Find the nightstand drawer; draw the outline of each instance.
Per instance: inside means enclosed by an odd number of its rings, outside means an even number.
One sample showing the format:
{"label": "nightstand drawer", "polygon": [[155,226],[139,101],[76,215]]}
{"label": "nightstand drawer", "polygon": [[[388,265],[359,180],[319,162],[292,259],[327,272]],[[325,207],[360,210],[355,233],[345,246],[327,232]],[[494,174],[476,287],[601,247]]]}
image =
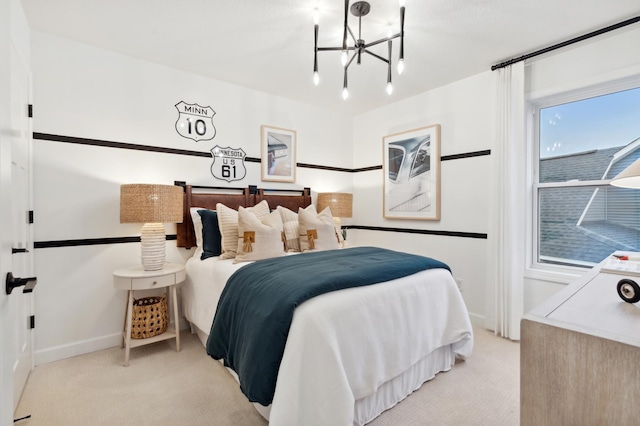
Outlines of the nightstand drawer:
{"label": "nightstand drawer", "polygon": [[164,287],[172,285],[176,283],[176,278],[175,274],[166,275],[154,277],[147,277],[131,278],[131,289],[134,290],[151,289]]}
{"label": "nightstand drawer", "polygon": [[185,278],[177,279],[175,274],[169,274],[167,275],[152,277],[124,277],[114,276],[114,283],[117,288],[129,290],[141,290],[166,287],[181,282]]}

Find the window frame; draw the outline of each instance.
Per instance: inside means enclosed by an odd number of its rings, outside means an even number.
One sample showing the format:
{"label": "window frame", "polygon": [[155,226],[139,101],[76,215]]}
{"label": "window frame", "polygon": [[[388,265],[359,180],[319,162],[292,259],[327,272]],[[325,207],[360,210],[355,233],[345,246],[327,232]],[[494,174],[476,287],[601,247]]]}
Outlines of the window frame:
{"label": "window frame", "polygon": [[640,88],[640,75],[632,77],[603,83],[596,85],[569,90],[535,98],[530,95],[527,100],[526,110],[527,142],[528,163],[527,182],[527,198],[528,202],[527,215],[527,268],[525,276],[529,278],[568,283],[587,272],[591,267],[587,265],[581,266],[539,262],[539,235],[538,204],[540,189],[557,187],[567,188],[574,187],[608,187],[610,180],[577,181],[544,183],[539,183],[540,147],[540,110],[561,104],[573,102],[626,90]]}

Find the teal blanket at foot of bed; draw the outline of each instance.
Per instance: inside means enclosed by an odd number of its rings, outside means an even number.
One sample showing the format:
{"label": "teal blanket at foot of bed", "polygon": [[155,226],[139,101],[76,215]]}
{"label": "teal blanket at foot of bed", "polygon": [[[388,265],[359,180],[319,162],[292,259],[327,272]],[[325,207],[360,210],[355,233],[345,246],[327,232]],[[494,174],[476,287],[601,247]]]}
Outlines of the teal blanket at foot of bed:
{"label": "teal blanket at foot of bed", "polygon": [[295,308],[308,299],[332,291],[384,282],[410,275],[426,269],[439,268],[451,269],[445,264],[430,258],[373,247],[358,247],[346,249],[306,253],[263,260],[246,265],[234,273],[229,279],[221,295],[207,343],[207,353],[215,359],[223,359],[225,364],[238,374],[242,392],[252,401],[267,406],[272,402],[279,368]]}

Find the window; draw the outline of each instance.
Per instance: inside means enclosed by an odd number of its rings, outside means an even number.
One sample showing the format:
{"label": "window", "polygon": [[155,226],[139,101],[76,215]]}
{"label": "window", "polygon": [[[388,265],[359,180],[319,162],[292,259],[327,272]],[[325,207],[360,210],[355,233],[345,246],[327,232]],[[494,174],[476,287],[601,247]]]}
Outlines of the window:
{"label": "window", "polygon": [[401,147],[389,146],[389,179],[392,181],[396,181],[399,173],[400,173],[401,167],[404,157],[404,149]]}
{"label": "window", "polygon": [[595,265],[616,250],[640,251],[640,189],[623,189],[610,186],[608,181],[640,157],[640,87],[632,89],[560,104],[542,105],[537,110],[538,154],[536,180],[534,184],[535,228],[537,237],[535,243],[536,264],[556,264],[587,267]]}

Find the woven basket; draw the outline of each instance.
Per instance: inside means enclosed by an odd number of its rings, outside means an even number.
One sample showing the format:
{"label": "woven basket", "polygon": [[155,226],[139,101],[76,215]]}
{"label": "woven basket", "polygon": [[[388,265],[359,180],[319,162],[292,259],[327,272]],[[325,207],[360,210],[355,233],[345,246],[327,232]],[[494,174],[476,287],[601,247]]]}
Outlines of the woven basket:
{"label": "woven basket", "polygon": [[147,297],[139,299],[135,299],[133,303],[131,339],[143,339],[155,336],[164,333],[167,329],[169,321],[167,302],[166,295],[161,296]]}

